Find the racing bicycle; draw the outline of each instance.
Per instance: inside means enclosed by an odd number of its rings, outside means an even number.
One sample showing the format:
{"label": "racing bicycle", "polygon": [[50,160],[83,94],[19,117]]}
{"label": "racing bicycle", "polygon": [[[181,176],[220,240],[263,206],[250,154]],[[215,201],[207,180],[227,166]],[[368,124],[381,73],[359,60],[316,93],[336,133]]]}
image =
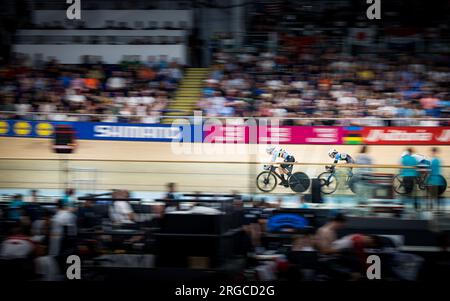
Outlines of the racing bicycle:
{"label": "racing bicycle", "polygon": [[[396,175],[393,180],[393,188],[396,193],[402,195],[406,195],[411,193],[414,187],[411,185],[407,185],[401,175]],[[415,178],[414,185],[418,185],[417,186],[419,190],[424,190],[426,189],[429,176],[429,172],[420,172],[420,175]],[[440,177],[443,184],[438,187],[438,195],[442,195],[446,191],[447,187],[447,181],[443,176],[439,175],[436,177]]]}
{"label": "racing bicycle", "polygon": [[[326,171],[320,174],[319,174],[318,178],[320,182],[320,189],[323,194],[329,194],[334,193],[341,184],[336,175],[336,170],[334,166],[326,166]],[[344,183],[354,194],[356,189],[356,184],[355,186],[357,180],[354,176],[352,172],[348,172],[344,179]]]}
{"label": "racing bicycle", "polygon": [[[256,178],[256,184],[259,190],[266,192],[270,192],[274,190],[278,184],[278,180],[283,181],[282,177],[276,170],[276,166],[270,165],[268,170],[262,171]],[[289,186],[293,191],[298,193],[306,191],[310,185],[310,179],[305,173],[301,172],[296,172],[289,175],[287,181]]]}

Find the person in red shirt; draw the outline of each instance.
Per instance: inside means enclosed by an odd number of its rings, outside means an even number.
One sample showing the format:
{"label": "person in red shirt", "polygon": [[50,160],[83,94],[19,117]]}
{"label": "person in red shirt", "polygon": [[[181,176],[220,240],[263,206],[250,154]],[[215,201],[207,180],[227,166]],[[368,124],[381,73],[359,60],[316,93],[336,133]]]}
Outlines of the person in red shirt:
{"label": "person in red shirt", "polygon": [[382,247],[382,242],[380,237],[375,235],[352,234],[343,237],[333,242],[331,248],[337,253],[341,254],[354,255],[353,261],[352,259],[353,264],[348,261],[346,262],[353,266],[353,270],[357,273],[364,274],[368,267],[368,265],[366,261],[368,256],[366,252],[367,249],[378,249]]}
{"label": "person in red shirt", "polygon": [[28,235],[26,235],[22,225],[19,221],[12,227],[10,235],[2,242],[0,249],[0,257],[3,259],[26,259],[33,255],[35,251],[35,244]]}
{"label": "person in red shirt", "polygon": [[0,244],[0,258],[3,260],[0,269],[3,275],[8,277],[8,280],[15,279],[26,280],[30,280],[35,277],[34,260],[36,256],[36,245],[26,233],[26,232],[22,223],[18,222],[12,226],[9,236]]}

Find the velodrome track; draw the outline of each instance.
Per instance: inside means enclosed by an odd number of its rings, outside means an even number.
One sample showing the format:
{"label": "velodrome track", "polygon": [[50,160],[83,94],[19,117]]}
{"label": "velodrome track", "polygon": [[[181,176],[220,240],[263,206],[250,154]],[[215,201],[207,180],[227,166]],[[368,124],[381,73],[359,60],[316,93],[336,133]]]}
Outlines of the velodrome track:
{"label": "velodrome track", "polygon": [[[5,137],[0,139],[0,188],[19,188],[56,189],[64,187],[62,183],[67,182],[81,189],[91,190],[96,189],[101,190],[117,188],[129,189],[135,191],[164,191],[166,182],[176,182],[180,191],[227,192],[234,190],[245,193],[256,192],[255,177],[262,169],[262,164],[250,164],[245,162],[268,162],[268,157],[264,152],[265,146],[245,145],[229,145],[186,143],[181,147],[170,143],[79,140],[76,153],[68,155],[61,155],[51,152],[51,139],[33,138],[15,138]],[[333,146],[344,153],[356,154],[361,146],[347,145],[281,145],[295,155],[297,161],[303,163],[331,163],[326,153]],[[374,164],[397,164],[405,146],[370,146],[369,153],[374,159]],[[294,170],[300,170],[312,177],[316,176],[324,170],[323,166],[296,166]],[[440,152],[444,165],[450,165],[450,146],[440,146]],[[430,146],[414,146],[416,152],[429,156]],[[288,193],[288,189],[279,186],[273,193]],[[376,171],[397,173],[396,169],[383,168]],[[443,169],[444,174],[448,181],[450,174],[450,169]],[[67,168],[70,170],[67,176],[59,171]],[[67,161],[57,160],[66,157]]]}

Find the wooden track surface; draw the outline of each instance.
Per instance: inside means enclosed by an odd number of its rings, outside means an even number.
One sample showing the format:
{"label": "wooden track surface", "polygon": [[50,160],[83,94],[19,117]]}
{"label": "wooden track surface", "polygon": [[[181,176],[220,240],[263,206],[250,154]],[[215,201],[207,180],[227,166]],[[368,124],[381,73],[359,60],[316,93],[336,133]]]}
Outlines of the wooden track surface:
{"label": "wooden track surface", "polygon": [[[261,171],[262,166],[251,164],[236,164],[223,162],[268,162],[268,157],[264,152],[265,146],[239,145],[184,144],[181,151],[179,145],[168,143],[80,140],[75,154],[63,156],[51,152],[51,139],[19,138],[0,138],[0,158],[6,158],[10,160],[0,160],[0,188],[61,188],[63,182],[77,180],[88,189],[95,186],[96,189],[126,188],[133,190],[163,191],[165,183],[174,182],[179,183],[179,190],[188,191],[229,192],[234,189],[243,192],[255,192],[255,175]],[[293,154],[298,162],[311,163],[328,163],[332,160],[326,154],[331,147],[356,156],[360,146],[346,145],[281,145]],[[368,154],[372,156],[375,164],[397,164],[405,146],[370,146]],[[305,171],[311,178],[324,170],[323,166],[297,166],[294,170]],[[450,146],[439,146],[444,165],[450,165]],[[69,158],[67,168],[72,171],[67,177],[59,171],[66,168],[63,162],[41,159],[56,159],[65,157]],[[430,155],[430,146],[413,146],[416,152],[426,155]],[[103,162],[83,161],[70,161],[71,158],[82,160],[112,160]],[[163,163],[149,162],[129,162],[133,160],[156,161],[172,161]],[[396,169],[383,168],[378,171],[395,173]],[[38,158],[42,160],[14,160],[22,158]],[[450,170],[445,169],[444,173],[448,180]],[[281,187],[274,192],[289,192]],[[198,161],[199,163],[182,163],[182,161]],[[218,160],[222,163],[212,163]],[[212,161],[207,163],[201,161]]]}

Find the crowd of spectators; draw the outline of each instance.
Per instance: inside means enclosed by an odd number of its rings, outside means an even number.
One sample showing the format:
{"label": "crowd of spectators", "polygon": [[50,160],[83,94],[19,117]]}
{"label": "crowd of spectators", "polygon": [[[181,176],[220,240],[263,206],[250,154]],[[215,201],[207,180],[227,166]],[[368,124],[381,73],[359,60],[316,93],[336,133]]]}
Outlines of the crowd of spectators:
{"label": "crowd of spectators", "polygon": [[[214,54],[214,61],[203,91],[203,97],[198,104],[206,116],[241,116],[307,118],[331,118],[327,120],[296,120],[289,123],[301,125],[346,125],[350,124],[371,125],[413,125],[435,126],[446,122],[426,119],[449,117],[450,95],[449,91],[450,73],[448,57],[440,56],[383,55],[369,54],[356,56],[343,55],[341,51],[332,47],[323,47],[319,49],[311,47],[298,52],[264,53],[244,52],[238,53],[218,51]],[[410,120],[384,120],[390,118],[409,118]],[[337,121],[332,119],[337,117],[346,119]],[[415,117],[426,120],[414,121]]]}
{"label": "crowd of spectators", "polygon": [[[309,50],[296,56],[266,53],[245,53],[217,52],[208,78],[205,82],[201,98],[197,105],[207,117],[223,116],[238,117],[269,117],[294,118],[284,123],[295,125],[417,125],[430,126],[447,125],[448,121],[438,121],[431,118],[448,118],[450,103],[449,89],[450,71],[444,60],[440,61],[406,56],[344,56],[331,49],[324,51]],[[101,64],[68,66],[52,61],[32,67],[10,65],[1,68],[0,111],[14,111],[14,114],[2,114],[2,118],[58,120],[157,123],[167,107],[183,74],[183,68],[176,62],[168,62],[167,57],[162,56],[158,58],[150,57],[146,63],[125,63],[118,65],[105,65]],[[76,116],[69,113],[88,114],[103,114],[106,116]],[[29,115],[37,111],[40,115]],[[400,121],[396,118],[409,118]]]}
{"label": "crowd of spectators", "polygon": [[[63,65],[53,60],[48,62],[38,63],[29,68],[27,62],[17,62],[0,68],[0,111],[7,111],[15,113],[1,114],[2,118],[37,120],[70,121],[136,122],[143,123],[157,123],[170,102],[179,82],[183,75],[183,67],[175,61],[169,61],[167,57],[163,55],[159,57],[150,56],[145,63],[133,62],[123,62],[117,65],[95,64],[83,65]],[[105,116],[83,116],[70,114],[100,114]],[[30,114],[35,111],[40,114]]]}
{"label": "crowd of spectators", "polygon": [[[202,96],[196,105],[208,117],[280,117],[285,125],[349,125],[386,126],[395,125],[446,126],[448,122],[450,101],[449,83],[450,75],[448,56],[386,53],[380,54],[371,53],[355,55],[345,54],[340,49],[326,46],[293,48],[286,42],[278,53],[246,51],[238,53],[217,48],[214,53],[209,75],[202,90]],[[182,67],[176,62],[169,62],[166,56],[150,57],[146,63],[125,63],[118,65],[91,64],[87,65],[65,66],[53,61],[26,68],[24,64],[1,67],[0,111],[16,111],[11,115],[2,114],[2,118],[94,121],[156,123],[167,107],[183,74]],[[68,116],[68,113],[109,115],[93,117]],[[30,116],[28,112],[40,112],[40,116]]]}
{"label": "crowd of spectators", "polygon": [[[55,203],[42,203],[42,199],[37,190],[31,190],[28,196],[17,194],[13,195],[10,202],[0,209],[0,234],[1,238],[0,251],[0,264],[8,279],[37,280],[63,280],[67,256],[76,254],[85,258],[94,255],[99,255],[98,251],[102,248],[99,244],[95,244],[91,237],[84,239],[81,233],[87,229],[96,229],[103,224],[123,226],[135,223],[136,219],[132,208],[126,200],[130,197],[128,191],[117,190],[112,192],[112,197],[123,201],[116,201],[109,209],[107,221],[103,220],[91,200],[87,200],[83,203],[77,203],[74,189],[66,189],[62,197]],[[138,241],[139,237],[133,237],[130,239]],[[121,243],[127,244],[126,240]]]}

